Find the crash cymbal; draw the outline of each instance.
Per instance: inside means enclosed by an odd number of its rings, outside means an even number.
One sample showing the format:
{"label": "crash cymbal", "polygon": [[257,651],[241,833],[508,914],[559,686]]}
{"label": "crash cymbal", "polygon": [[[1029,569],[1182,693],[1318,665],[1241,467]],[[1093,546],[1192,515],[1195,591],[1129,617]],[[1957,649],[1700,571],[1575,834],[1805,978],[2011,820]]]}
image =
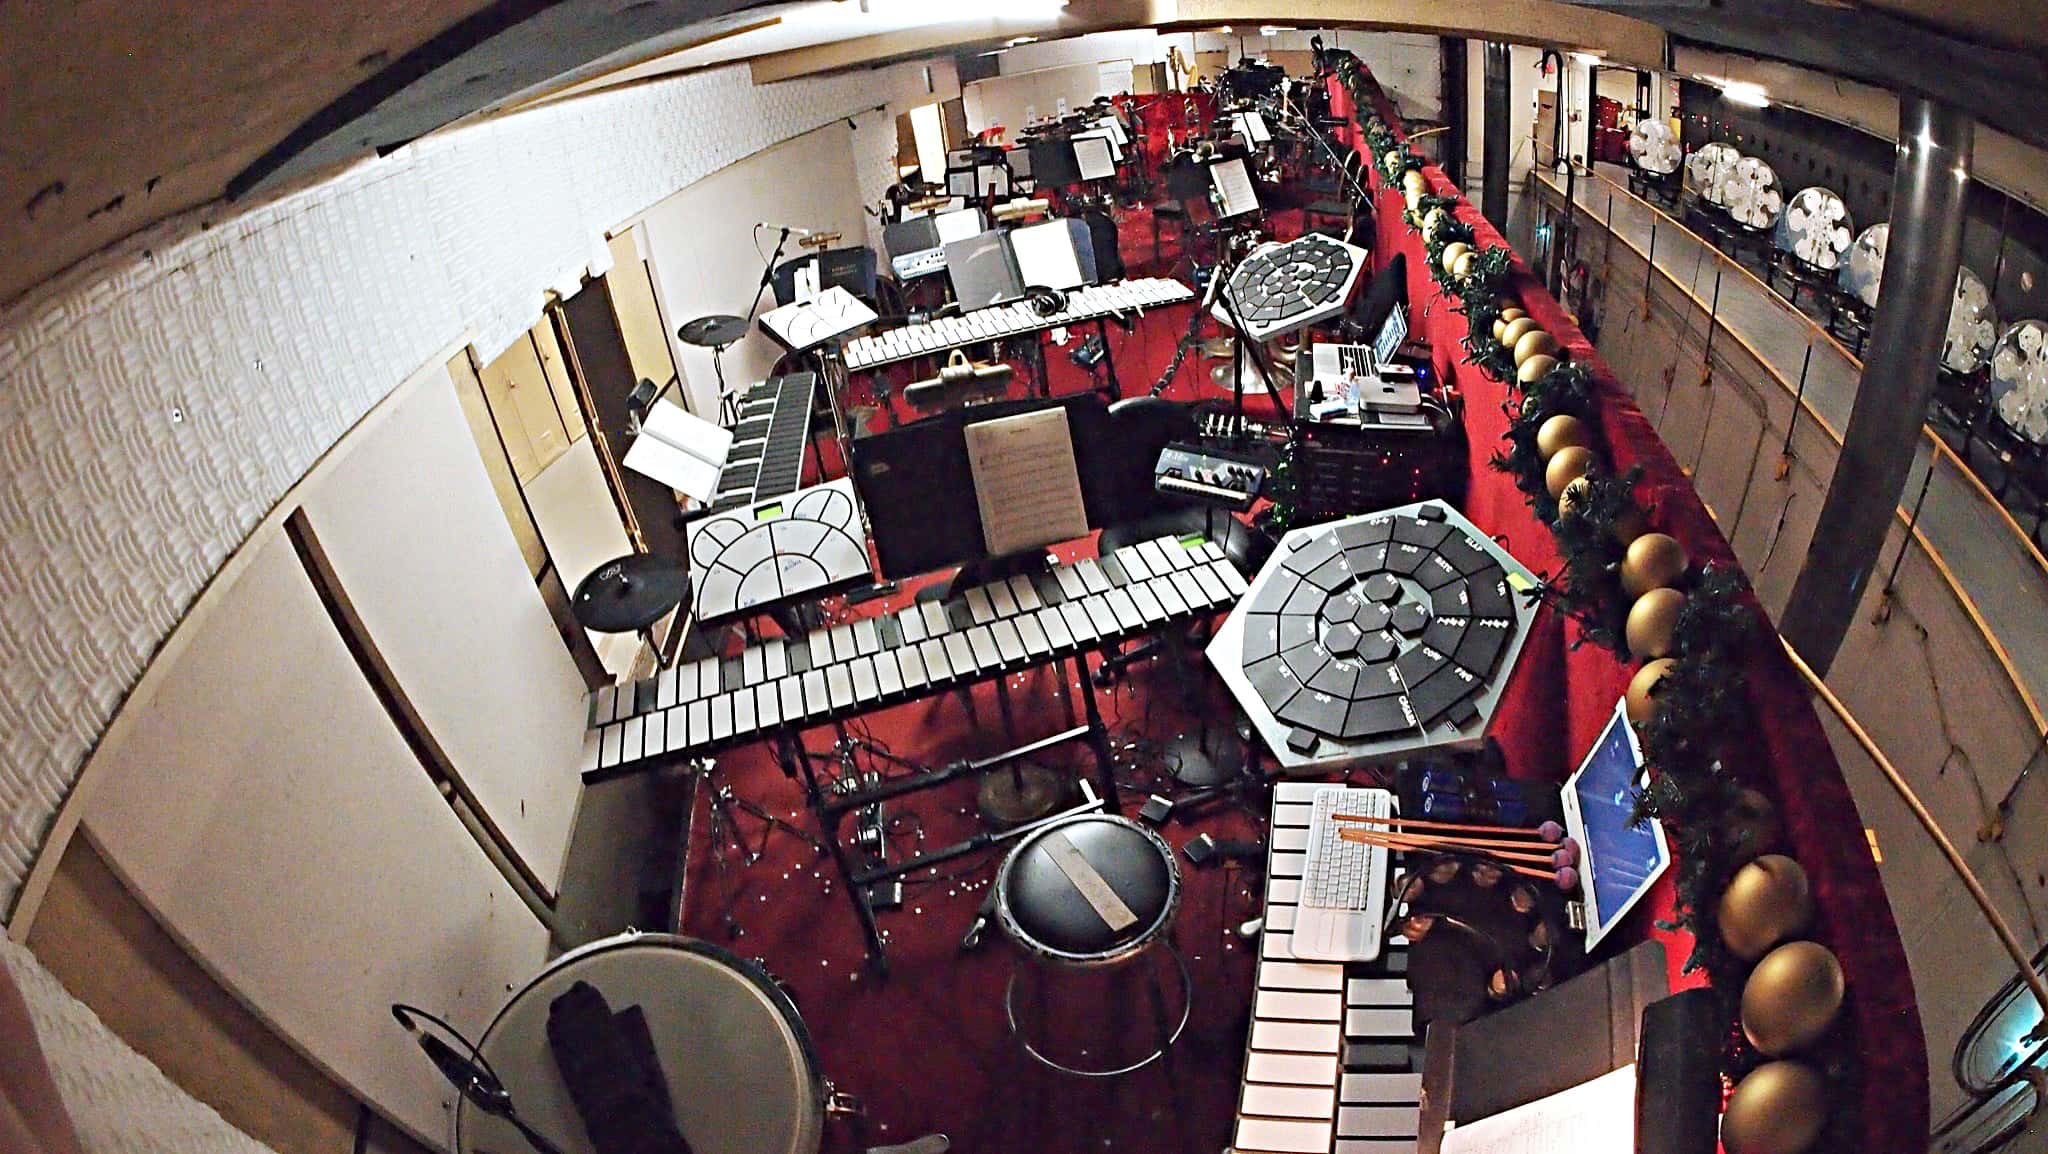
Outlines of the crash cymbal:
{"label": "crash cymbal", "polygon": [[721,348],[737,341],[747,333],[747,322],[742,318],[730,315],[716,314],[700,317],[686,322],[678,329],[678,337],[685,343],[700,347]]}
{"label": "crash cymbal", "polygon": [[581,581],[572,596],[572,612],[578,623],[591,630],[606,633],[630,632],[649,627],[688,598],[691,587],[686,569],[669,559],[650,554],[631,553],[600,565]]}

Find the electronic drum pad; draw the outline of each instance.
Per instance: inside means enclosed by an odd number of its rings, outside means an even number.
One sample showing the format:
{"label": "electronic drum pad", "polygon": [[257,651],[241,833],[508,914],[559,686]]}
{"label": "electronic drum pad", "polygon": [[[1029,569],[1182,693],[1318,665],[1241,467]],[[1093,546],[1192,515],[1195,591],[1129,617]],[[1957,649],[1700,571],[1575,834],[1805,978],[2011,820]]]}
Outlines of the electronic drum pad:
{"label": "electronic drum pad", "polygon": [[[1244,259],[1228,278],[1229,304],[1247,334],[1259,342],[1312,325],[1343,313],[1357,285],[1367,257],[1365,250],[1317,233],[1284,243],[1262,246]],[[1232,323],[1220,302],[1215,314],[1226,323]]]}
{"label": "electronic drum pad", "polygon": [[1517,603],[1518,590],[1536,584],[1530,572],[1448,504],[1434,500],[1294,530],[1286,535],[1207,647],[1207,654],[1285,771],[1313,772],[1407,757],[1426,748],[1478,746],[1525,639],[1532,613]]}
{"label": "electronic drum pad", "polygon": [[687,524],[687,546],[697,620],[701,623],[768,608],[792,599],[817,597],[869,579],[871,570],[852,480],[843,478],[707,516]]}

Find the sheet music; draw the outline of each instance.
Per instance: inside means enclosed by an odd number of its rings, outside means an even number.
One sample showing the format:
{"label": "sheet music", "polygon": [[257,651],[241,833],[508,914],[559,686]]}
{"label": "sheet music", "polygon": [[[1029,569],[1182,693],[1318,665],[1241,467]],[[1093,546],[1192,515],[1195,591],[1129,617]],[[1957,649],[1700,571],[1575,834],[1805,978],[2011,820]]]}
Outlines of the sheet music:
{"label": "sheet music", "polygon": [[1247,167],[1242,158],[1234,158],[1210,166],[1210,177],[1220,199],[1219,215],[1227,217],[1258,211],[1259,201]]}
{"label": "sheet music", "polygon": [[1066,410],[1054,408],[966,425],[964,434],[987,552],[992,556],[1003,556],[1086,535],[1088,524]]}
{"label": "sheet music", "polygon": [[1447,1131],[1441,1143],[1441,1154],[1633,1154],[1635,1143],[1636,1098],[1636,1066],[1630,1064],[1567,1090]]}
{"label": "sheet music", "polygon": [[730,430],[699,418],[669,401],[656,401],[623,458],[624,465],[694,499],[707,502],[714,493],[733,438]]}

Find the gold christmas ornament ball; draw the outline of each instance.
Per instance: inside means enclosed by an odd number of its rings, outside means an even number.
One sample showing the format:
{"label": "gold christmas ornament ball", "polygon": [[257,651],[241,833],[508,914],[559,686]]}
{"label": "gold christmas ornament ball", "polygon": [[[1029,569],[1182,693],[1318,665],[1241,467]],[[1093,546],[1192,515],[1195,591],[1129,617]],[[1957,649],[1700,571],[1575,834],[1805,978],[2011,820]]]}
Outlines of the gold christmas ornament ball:
{"label": "gold christmas ornament ball", "polygon": [[1687,598],[1682,592],[1669,588],[1658,588],[1647,592],[1635,600],[1626,618],[1625,637],[1629,652],[1640,661],[1670,656],[1675,648],[1675,631]]}
{"label": "gold christmas ornament ball", "polygon": [[1575,516],[1590,502],[1591,485],[1589,480],[1583,476],[1568,483],[1558,498],[1559,514],[1561,518]]}
{"label": "gold christmas ornament ball", "polygon": [[1412,219],[1414,214],[1419,212],[1422,193],[1408,188],[1402,194],[1407,211]]}
{"label": "gold christmas ornament ball", "polygon": [[1555,356],[1558,350],[1557,341],[1549,334],[1539,329],[1534,329],[1523,334],[1513,347],[1514,360],[1519,364],[1536,355],[1544,355]]}
{"label": "gold christmas ornament ball", "polygon": [[1501,342],[1510,349],[1515,348],[1523,336],[1532,331],[1537,331],[1537,326],[1534,320],[1524,315],[1515,318],[1507,323],[1502,332]]}
{"label": "gold christmas ornament ball", "polygon": [[1546,462],[1558,452],[1567,447],[1576,446],[1591,448],[1593,444],[1591,430],[1580,418],[1566,414],[1556,414],[1546,419],[1538,428],[1536,438],[1537,454]]}
{"label": "gold christmas ornament ball", "polygon": [[1442,207],[1438,206],[1431,209],[1423,216],[1422,229],[1424,237],[1432,240],[1450,219]]}
{"label": "gold christmas ornament ball", "polygon": [[1526,311],[1517,306],[1510,305],[1500,311],[1499,318],[1504,324],[1527,317]]}
{"label": "gold christmas ornament ball", "polygon": [[1448,273],[1455,265],[1460,256],[1473,250],[1463,242],[1453,242],[1442,249],[1439,256],[1439,266]]}
{"label": "gold christmas ornament ball", "polygon": [[1551,457],[1545,468],[1545,481],[1548,492],[1555,498],[1561,496],[1567,486],[1586,475],[1599,461],[1592,450],[1583,446],[1567,446]]}
{"label": "gold christmas ornament ball", "polygon": [[1801,1154],[1814,1144],[1822,1132],[1827,1116],[1825,1085],[1820,1075],[1808,1065],[1793,1061],[1775,1061],[1756,1068],[1738,1084],[1728,1100],[1721,1123],[1720,1139],[1728,1154]]}
{"label": "gold christmas ornament ball", "polygon": [[1619,572],[1624,590],[1632,599],[1639,597],[1651,590],[1674,584],[1687,570],[1689,562],[1683,546],[1674,538],[1664,533],[1643,533],[1628,544]]}
{"label": "gold christmas ornament ball", "polygon": [[1660,658],[1644,664],[1633,677],[1625,693],[1625,710],[1628,721],[1639,724],[1651,719],[1658,703],[1653,695],[1654,688],[1677,667],[1677,662],[1670,658]]}
{"label": "gold christmas ornament ball", "polygon": [[1462,279],[1469,278],[1476,268],[1478,257],[1477,252],[1468,251],[1461,254],[1453,264],[1451,271],[1453,276]]}
{"label": "gold christmas ornament ball", "polygon": [[1744,986],[1741,1003],[1742,1027],[1751,1044],[1766,1055],[1780,1056],[1806,1048],[1825,1034],[1838,1016],[1844,996],[1845,978],[1837,957],[1828,948],[1812,941],[1794,941],[1775,948],[1758,963]]}
{"label": "gold christmas ornament ball", "polygon": [[1735,803],[1722,817],[1722,834],[1733,850],[1735,864],[1743,864],[1776,848],[1782,832],[1773,803],[1761,792],[1752,788],[1744,788],[1738,794]]}
{"label": "gold christmas ornament ball", "polygon": [[1554,357],[1539,354],[1519,363],[1516,372],[1517,380],[1523,384],[1532,384],[1540,381],[1556,368],[1558,363]]}
{"label": "gold christmas ornament ball", "polygon": [[1790,857],[1766,853],[1738,869],[1723,892],[1717,910],[1717,923],[1725,947],[1743,961],[1755,961],[1773,946],[1804,931],[1813,916],[1814,904],[1809,880],[1803,868]]}
{"label": "gold christmas ornament ball", "polygon": [[1402,186],[1405,192],[1419,197],[1428,192],[1428,183],[1426,178],[1420,170],[1414,169],[1406,169],[1402,177]]}

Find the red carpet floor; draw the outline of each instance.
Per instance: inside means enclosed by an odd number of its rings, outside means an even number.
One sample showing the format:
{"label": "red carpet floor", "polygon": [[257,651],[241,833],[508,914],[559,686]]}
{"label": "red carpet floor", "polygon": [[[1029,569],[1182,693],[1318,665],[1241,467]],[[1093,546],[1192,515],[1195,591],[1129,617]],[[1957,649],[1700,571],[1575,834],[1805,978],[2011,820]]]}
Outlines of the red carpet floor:
{"label": "red carpet floor", "polygon": [[[793,989],[819,1051],[824,1074],[868,1105],[871,1142],[894,1142],[936,1130],[952,1136],[954,1150],[979,1154],[1062,1154],[1081,1150],[1216,1151],[1228,1142],[1243,1055],[1255,958],[1231,929],[1260,911],[1259,877],[1233,865],[1181,866],[1185,889],[1173,934],[1193,974],[1193,1011],[1186,1033],[1172,1052],[1173,1093],[1157,1065],[1122,1078],[1091,1082],[1047,1071],[1030,1060],[1008,1032],[1002,994],[1020,953],[993,930],[971,955],[958,948],[1001,858],[996,848],[913,878],[902,910],[881,914],[892,964],[885,980],[863,970],[860,932],[830,863],[788,833],[774,833],[765,858],[750,868],[731,861],[741,935],[729,939],[720,920],[706,813],[701,799],[693,826],[684,931],[761,959]],[[1071,677],[1070,665],[1010,678],[1015,742],[1006,738],[994,684],[976,689],[971,717],[957,693],[872,714],[855,730],[899,756],[928,766],[990,753],[1067,727],[1057,677]],[[1198,663],[1190,686],[1172,664],[1154,659],[1102,695],[1129,812],[1163,779],[1159,743],[1189,731],[1201,715],[1227,727],[1231,710],[1221,684]],[[1057,1036],[1100,1057],[1151,1035],[1151,1011],[1142,983],[1088,980],[1044,994]],[[891,858],[950,843],[976,831],[972,780],[890,804]],[[1148,315],[1131,334],[1109,330],[1126,395],[1142,392],[1166,365],[1189,315],[1182,306]],[[740,794],[811,829],[798,786],[784,777],[765,746],[752,746],[721,757],[722,777]],[[1166,270],[1178,254],[1170,227],[1161,265],[1152,265],[1150,221],[1140,210],[1126,214],[1122,237],[1132,276]],[[1201,831],[1223,838],[1252,838],[1260,825],[1246,809],[1228,808],[1164,832],[1176,847]],[[1189,357],[1168,396],[1186,399],[1214,394],[1199,355]],[[1085,375],[1048,344],[1055,393],[1087,388]],[[1046,756],[1047,763],[1090,768],[1086,747],[1076,742]],[[830,603],[833,620],[902,606],[909,589],[888,600],[848,610]],[[808,734],[814,751],[832,744],[829,729]],[[1279,226],[1290,231],[1299,214],[1289,212]]]}

